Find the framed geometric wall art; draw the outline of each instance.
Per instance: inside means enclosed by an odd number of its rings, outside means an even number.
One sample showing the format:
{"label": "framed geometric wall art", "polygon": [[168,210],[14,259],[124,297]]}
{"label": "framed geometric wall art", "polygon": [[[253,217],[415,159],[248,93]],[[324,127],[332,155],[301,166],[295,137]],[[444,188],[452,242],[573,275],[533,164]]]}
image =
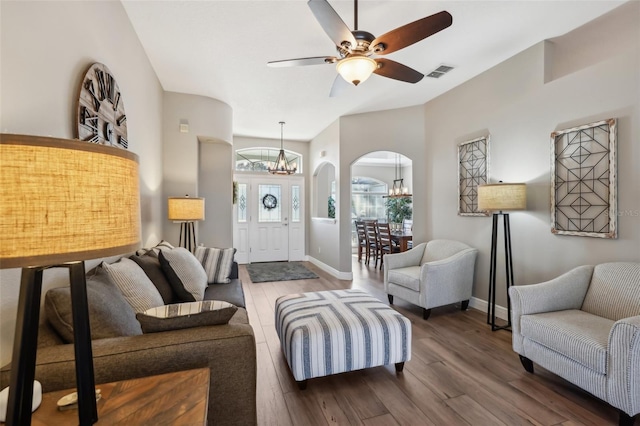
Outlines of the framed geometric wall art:
{"label": "framed geometric wall art", "polygon": [[551,133],[552,164],[551,171],[551,230],[553,234],[595,237],[600,238],[617,238],[617,219],[616,146],[616,136],[617,122],[615,118]]}
{"label": "framed geometric wall art", "polygon": [[489,175],[489,149],[490,135],[489,135],[458,144],[458,215],[465,216],[488,216],[488,212],[478,210],[478,200],[477,189],[479,185],[488,183]]}

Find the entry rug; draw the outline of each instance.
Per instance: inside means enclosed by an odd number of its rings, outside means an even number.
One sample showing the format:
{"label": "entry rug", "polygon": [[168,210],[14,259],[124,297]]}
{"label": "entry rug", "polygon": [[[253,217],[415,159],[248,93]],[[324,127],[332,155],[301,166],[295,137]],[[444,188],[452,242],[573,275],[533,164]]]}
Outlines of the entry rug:
{"label": "entry rug", "polygon": [[295,280],[310,279],[318,278],[318,276],[307,268],[300,262],[267,262],[263,263],[253,263],[246,266],[248,272],[251,280],[254,283]]}

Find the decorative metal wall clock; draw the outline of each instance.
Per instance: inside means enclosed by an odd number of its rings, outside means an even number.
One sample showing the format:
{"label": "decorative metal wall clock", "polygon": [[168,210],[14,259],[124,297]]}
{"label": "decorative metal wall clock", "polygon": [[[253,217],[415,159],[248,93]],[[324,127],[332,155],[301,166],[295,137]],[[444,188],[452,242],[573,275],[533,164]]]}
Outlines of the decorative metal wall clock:
{"label": "decorative metal wall clock", "polygon": [[479,185],[488,183],[489,173],[489,147],[490,135],[489,135],[458,144],[458,196],[459,200],[458,211],[458,215],[465,216],[487,216],[488,212],[478,210],[478,200],[477,189]]}
{"label": "decorative metal wall clock", "polygon": [[553,156],[551,175],[551,230],[554,234],[583,236],[605,238],[617,238],[616,164],[616,118],[601,121],[551,133],[551,145]]}
{"label": "decorative metal wall clock", "polygon": [[89,67],[82,80],[78,98],[76,122],[77,126],[77,138],[89,142],[117,146],[124,148],[128,148],[126,115],[121,93],[113,75],[105,65],[100,63],[94,63]]}

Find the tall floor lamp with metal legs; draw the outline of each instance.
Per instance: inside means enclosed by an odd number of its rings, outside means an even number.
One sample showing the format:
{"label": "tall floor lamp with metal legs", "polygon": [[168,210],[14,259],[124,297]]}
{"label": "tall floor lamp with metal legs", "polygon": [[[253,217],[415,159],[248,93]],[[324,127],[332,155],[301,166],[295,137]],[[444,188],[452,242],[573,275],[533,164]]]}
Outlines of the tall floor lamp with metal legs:
{"label": "tall floor lamp with metal legs", "polygon": [[[493,218],[489,286],[488,302],[487,323],[491,325],[492,331],[511,328],[511,306],[508,291],[509,287],[514,285],[510,228],[509,214],[504,211],[526,210],[526,185],[522,183],[500,183],[482,185],[478,186],[478,210],[493,211]],[[502,326],[496,325],[496,287],[498,239],[499,217],[503,217],[504,232],[505,273],[507,300],[507,324]]]}
{"label": "tall floor lamp with metal legs", "polygon": [[168,219],[181,224],[179,245],[192,252],[196,249],[196,240],[194,222],[204,220],[205,216],[205,198],[190,198],[188,194],[184,197],[170,197],[168,200]]}
{"label": "tall floor lamp with metal legs", "polygon": [[127,150],[80,141],[27,135],[0,134],[0,269],[23,268],[20,283],[6,283],[6,289],[12,284],[19,287],[19,293],[6,416],[6,426],[29,425],[31,420],[34,381],[36,377],[36,355],[43,274],[47,269],[61,267],[69,269],[69,276],[74,339],[76,380],[78,395],[78,424],[91,425],[98,420],[84,260],[112,256],[137,250],[140,243],[140,218],[138,156]]}

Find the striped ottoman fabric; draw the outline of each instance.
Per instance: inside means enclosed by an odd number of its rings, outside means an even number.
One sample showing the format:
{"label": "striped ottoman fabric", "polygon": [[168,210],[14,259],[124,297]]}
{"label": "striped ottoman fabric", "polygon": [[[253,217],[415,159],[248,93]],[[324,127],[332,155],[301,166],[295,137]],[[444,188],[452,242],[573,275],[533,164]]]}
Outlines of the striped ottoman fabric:
{"label": "striped ottoman fabric", "polygon": [[351,289],[286,295],[277,299],[275,307],[275,324],[283,352],[295,379],[301,388],[305,387],[307,379],[372,367],[396,363],[396,371],[402,371],[403,363],[411,359],[411,324],[408,319],[364,291]]}

